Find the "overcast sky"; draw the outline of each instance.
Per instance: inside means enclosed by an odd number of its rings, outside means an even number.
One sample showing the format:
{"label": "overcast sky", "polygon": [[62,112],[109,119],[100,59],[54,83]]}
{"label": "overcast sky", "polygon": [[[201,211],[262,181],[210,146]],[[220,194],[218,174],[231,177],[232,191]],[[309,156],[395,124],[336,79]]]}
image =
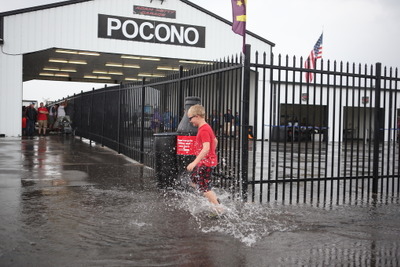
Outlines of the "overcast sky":
{"label": "overcast sky", "polygon": [[[379,62],[388,67],[400,67],[400,54],[397,50],[400,46],[400,0],[265,0],[248,0],[247,15],[247,29],[264,38],[276,44],[273,50],[275,54],[307,57],[322,31],[324,32],[323,49],[323,60],[335,60],[353,63],[372,64]],[[46,88],[50,82],[44,83],[39,81],[24,82],[24,99],[37,99],[41,101],[46,98],[52,99],[91,89],[94,84],[82,85],[67,83],[66,87],[57,85],[61,89],[53,96],[54,90],[42,90],[38,91],[37,87]],[[190,0],[195,3],[231,21],[231,0]],[[0,0],[0,12],[61,1],[47,0]],[[238,45],[238,52],[242,48]]]}

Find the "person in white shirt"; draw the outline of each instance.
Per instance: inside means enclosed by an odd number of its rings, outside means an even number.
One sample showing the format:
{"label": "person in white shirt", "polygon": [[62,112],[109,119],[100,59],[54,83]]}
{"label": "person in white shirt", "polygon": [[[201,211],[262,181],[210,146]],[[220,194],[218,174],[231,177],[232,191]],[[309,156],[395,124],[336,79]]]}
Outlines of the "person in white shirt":
{"label": "person in white shirt", "polygon": [[57,120],[54,127],[57,128],[59,128],[60,125],[64,119],[68,121],[68,122],[72,122],[70,121],[70,117],[67,115],[66,114],[65,107],[67,106],[67,102],[65,101],[61,103],[57,110]]}

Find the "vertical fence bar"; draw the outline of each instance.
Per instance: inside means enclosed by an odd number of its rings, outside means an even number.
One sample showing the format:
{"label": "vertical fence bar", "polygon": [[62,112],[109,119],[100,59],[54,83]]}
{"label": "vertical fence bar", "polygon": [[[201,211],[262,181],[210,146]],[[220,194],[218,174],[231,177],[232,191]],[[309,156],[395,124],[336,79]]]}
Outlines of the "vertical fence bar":
{"label": "vertical fence bar", "polygon": [[[367,169],[369,170],[373,170],[373,142],[372,130],[373,124],[373,114],[374,110],[372,101],[372,97],[374,93],[373,82],[374,78],[370,78],[369,81],[370,92],[371,98],[369,109],[369,120],[368,120],[370,127],[370,131],[368,135],[369,136],[368,151],[369,151],[368,156],[368,165]],[[367,189],[368,199],[372,190],[372,183],[371,179],[367,179]],[[373,65],[370,65],[370,75],[373,75]],[[369,175],[373,176],[373,172],[369,172]]]}
{"label": "vertical fence bar", "polygon": [[122,128],[121,119],[121,112],[122,106],[121,95],[121,91],[122,83],[121,83],[118,88],[118,101],[117,108],[118,106],[117,112],[118,110],[117,119],[117,126],[118,124],[117,131],[117,151],[119,155],[121,152],[120,144],[121,126]]}
{"label": "vertical fence bar", "polygon": [[[360,125],[361,119],[361,112],[362,108],[361,95],[361,77],[360,75],[357,79],[357,92],[358,97],[357,106],[358,110],[357,115],[357,120],[358,138],[356,154],[356,182],[355,187],[357,188],[356,191],[356,199],[358,199],[359,195],[359,180],[360,174],[362,170],[360,166],[360,143],[363,144],[360,142],[360,138],[362,138],[362,135],[360,135],[361,123]],[[357,70],[357,74],[361,75],[361,66],[359,63]],[[356,86],[354,86],[355,90]]]}
{"label": "vertical fence bar", "polygon": [[373,177],[372,192],[375,196],[378,192],[379,169],[379,164],[380,132],[380,111],[381,77],[381,63],[376,63],[375,89],[375,93],[374,122],[374,135],[373,170]]}
{"label": "vertical fence bar", "polygon": [[82,142],[83,130],[83,122],[82,118],[83,114],[83,90],[81,90],[81,93],[79,97],[80,99],[80,126],[81,130],[80,128],[81,135],[80,133],[80,139]]}
{"label": "vertical fence bar", "polygon": [[181,64],[179,67],[179,72],[178,89],[178,107],[180,112],[178,114],[178,122],[180,122],[184,115],[184,113],[182,109],[184,106],[184,100],[183,83],[182,79],[183,77],[183,67]]}
{"label": "vertical fence bar", "polygon": [[[386,171],[387,175],[386,184],[386,197],[389,193],[390,183],[391,178],[390,180],[389,178],[393,170],[390,167],[391,145],[392,147],[392,129],[394,129],[393,120],[393,107],[392,88],[392,84],[391,80],[386,78],[392,76],[392,69],[389,70],[390,75],[388,76],[386,67],[385,69],[384,76],[386,77],[385,82],[385,100],[384,103],[386,103],[386,98],[389,103],[388,112],[388,120],[387,127],[388,131],[387,138],[387,148]],[[386,84],[389,83],[389,86]],[[389,94],[387,97],[386,96],[388,94]],[[386,104],[383,105],[386,106]]]}
{"label": "vertical fence bar", "polygon": [[[272,126],[276,124],[274,123],[273,110],[273,104],[275,97],[275,83],[272,83],[272,82],[274,78],[274,72],[275,70],[273,66],[274,62],[274,56],[271,52],[270,59],[271,68],[270,71],[270,79],[271,85],[270,96],[269,111],[270,115],[269,122],[269,131],[270,143],[268,149],[268,157],[267,180],[267,201],[270,201],[270,197],[271,183],[269,183],[271,180],[272,174],[271,176],[272,170],[272,142],[271,138],[272,136],[273,130]],[[261,183],[259,187],[263,187],[263,183]],[[265,59],[264,62],[265,64]]]}
{"label": "vertical fence bar", "polygon": [[[281,75],[282,69],[281,71],[282,61],[282,57],[280,53],[278,56],[278,66],[279,68],[275,71],[277,71],[277,81],[278,79],[277,88],[278,86],[277,95],[277,101],[279,104],[281,97]],[[280,146],[279,131],[279,127],[278,130],[278,137],[276,141],[276,157],[277,163],[280,156],[280,152],[279,148]],[[274,200],[278,200],[278,190],[279,184],[276,182],[274,185]],[[275,180],[278,181],[279,179],[279,164],[276,164],[275,169]],[[274,123],[272,125],[273,128],[278,123]],[[276,106],[274,110],[278,109],[277,108]]]}
{"label": "vertical fence bar", "polygon": [[[262,143],[261,150],[261,155],[260,162],[261,160],[260,167],[260,178],[259,176],[260,184],[259,183],[260,190],[260,197],[259,195],[260,202],[262,202],[263,196],[263,178],[264,162],[265,142],[265,110],[266,112],[265,106],[267,105],[262,105],[262,114],[261,123],[262,127],[261,136]],[[262,88],[262,99],[263,103],[265,101],[266,93],[266,70],[265,66],[262,69],[262,79],[263,83]],[[266,64],[266,53],[264,52],[263,54],[262,61],[264,65]],[[271,143],[271,136],[269,136],[269,143]],[[271,126],[268,127],[271,128]],[[254,190],[254,185],[253,188]]]}
{"label": "vertical fence bar", "polygon": [[140,163],[144,163],[144,144],[145,126],[145,92],[146,94],[145,85],[145,78],[142,79],[141,96],[141,119],[140,123],[141,123],[140,129],[141,127],[140,138]]}
{"label": "vertical fence bar", "polygon": [[[338,177],[343,177],[342,172],[342,157],[343,137],[343,127],[344,117],[343,112],[344,114],[343,99],[343,72],[344,74],[343,66],[343,62],[340,62],[339,89],[339,114],[338,129],[339,127],[338,136],[338,158],[337,163],[338,171],[337,173]],[[340,198],[340,186],[343,179],[338,179],[337,188],[337,204],[339,204]],[[345,198],[345,194],[343,194],[343,199]],[[345,170],[345,166],[343,166],[344,171]]]}
{"label": "vertical fence bar", "polygon": [[[251,201],[255,202],[254,201],[255,197],[255,185],[257,165],[256,158],[257,156],[256,149],[254,149],[253,148],[252,163],[251,171],[252,169],[251,178],[251,193],[252,193],[251,197]],[[256,106],[257,100],[258,102],[257,94],[254,94],[255,96],[253,100],[255,104],[254,107],[254,112],[257,112]],[[258,81],[259,68],[258,66],[255,67],[256,81]],[[256,65],[258,65],[258,61],[259,57],[258,51],[256,51],[255,56],[256,61]],[[257,129],[257,119],[253,119],[255,128],[254,127],[256,133]],[[261,187],[262,189],[262,185],[260,182],[260,189],[259,196],[261,196],[262,192]],[[261,138],[261,143],[263,147],[263,138]],[[256,144],[257,143],[253,141],[254,146],[253,147],[255,148]],[[256,88],[258,88],[258,82],[256,82]],[[261,154],[261,159],[262,157],[262,152]],[[262,165],[262,160],[261,162],[261,167]]]}
{"label": "vertical fence bar", "polygon": [[[393,132],[395,133],[393,145],[393,167],[394,177],[395,177],[396,172],[397,171],[397,195],[399,193],[400,183],[399,179],[400,173],[400,127],[399,123],[400,117],[398,105],[399,101],[400,103],[399,96],[399,91],[397,86],[398,84],[399,79],[398,74],[398,70],[396,67],[394,77],[395,80],[394,83],[394,89],[391,93],[395,95],[394,98],[394,105],[395,109],[394,114],[395,114],[394,119],[395,124],[394,128],[397,129]],[[392,184],[392,193],[393,197],[396,189],[395,182],[396,179],[394,178],[393,177]],[[396,148],[398,149],[397,151],[398,157],[396,161]],[[396,163],[397,161],[397,169],[396,171]],[[396,146],[396,141],[398,145]],[[393,76],[390,77],[393,78]]]}
{"label": "vertical fence bar", "polygon": [[104,133],[105,119],[105,115],[106,99],[106,87],[107,89],[106,85],[103,90],[103,104],[102,108],[103,110],[102,119],[101,136],[101,146],[104,147]]}
{"label": "vertical fence bar", "polygon": [[[328,114],[330,102],[331,102],[330,95],[331,97],[330,89],[331,91],[331,85],[330,78],[331,76],[328,72],[326,82],[327,86],[326,99],[326,105],[324,109],[324,115],[322,121],[320,121],[320,125],[318,126],[322,127],[322,131],[320,128],[320,134],[322,138],[321,142],[320,140],[320,146],[323,143],[326,149],[325,155],[324,172],[324,179],[325,177],[324,186],[324,202],[326,202],[328,193],[327,191],[328,187],[328,182],[329,180],[330,184],[331,188],[333,183],[332,179],[328,180],[328,174],[329,150],[329,134],[328,136],[329,130],[329,114]],[[327,71],[331,72],[330,62],[328,59],[327,64]],[[322,102],[322,93],[321,95],[321,104]],[[320,150],[320,154],[322,154],[321,148]]]}
{"label": "vertical fence bar", "polygon": [[[93,113],[94,104],[93,106],[94,90],[96,89],[92,88],[92,90],[90,94],[91,96],[91,100],[89,116],[89,125],[88,129],[93,129],[92,128],[93,122],[93,117],[94,111]],[[93,140],[92,136],[93,134],[91,130],[90,130],[90,134],[88,134],[90,142],[90,147],[92,144],[92,138]]]}
{"label": "vertical fence bar", "polygon": [[249,108],[250,92],[250,58],[251,46],[246,44],[246,52],[244,58],[244,72],[243,70],[244,76],[243,82],[242,113],[243,113],[242,122],[243,124],[241,140],[242,146],[242,174],[241,178],[242,182],[242,196],[244,201],[247,201],[248,181],[248,150],[249,152],[248,146],[249,140],[248,142],[249,122],[249,112],[250,106]]}

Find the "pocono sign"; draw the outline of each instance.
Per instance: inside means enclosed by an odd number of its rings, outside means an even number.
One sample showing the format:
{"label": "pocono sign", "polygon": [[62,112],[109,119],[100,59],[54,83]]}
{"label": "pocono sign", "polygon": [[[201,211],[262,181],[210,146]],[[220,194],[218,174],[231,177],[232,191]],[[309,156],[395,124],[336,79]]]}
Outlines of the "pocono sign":
{"label": "pocono sign", "polygon": [[198,47],[205,48],[205,27],[156,21],[145,20],[133,18],[114,16],[99,14],[98,17],[98,37],[101,38],[115,39],[157,43],[175,45]]}

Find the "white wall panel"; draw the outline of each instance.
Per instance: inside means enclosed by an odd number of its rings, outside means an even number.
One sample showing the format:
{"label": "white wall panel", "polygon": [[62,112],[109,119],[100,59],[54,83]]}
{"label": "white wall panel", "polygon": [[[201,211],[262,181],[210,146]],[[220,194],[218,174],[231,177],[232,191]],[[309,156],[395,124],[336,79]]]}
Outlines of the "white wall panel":
{"label": "white wall panel", "polygon": [[16,136],[21,135],[21,125],[22,113],[21,109],[22,97],[22,56],[8,56],[0,53],[0,134],[4,134],[7,136]]}

